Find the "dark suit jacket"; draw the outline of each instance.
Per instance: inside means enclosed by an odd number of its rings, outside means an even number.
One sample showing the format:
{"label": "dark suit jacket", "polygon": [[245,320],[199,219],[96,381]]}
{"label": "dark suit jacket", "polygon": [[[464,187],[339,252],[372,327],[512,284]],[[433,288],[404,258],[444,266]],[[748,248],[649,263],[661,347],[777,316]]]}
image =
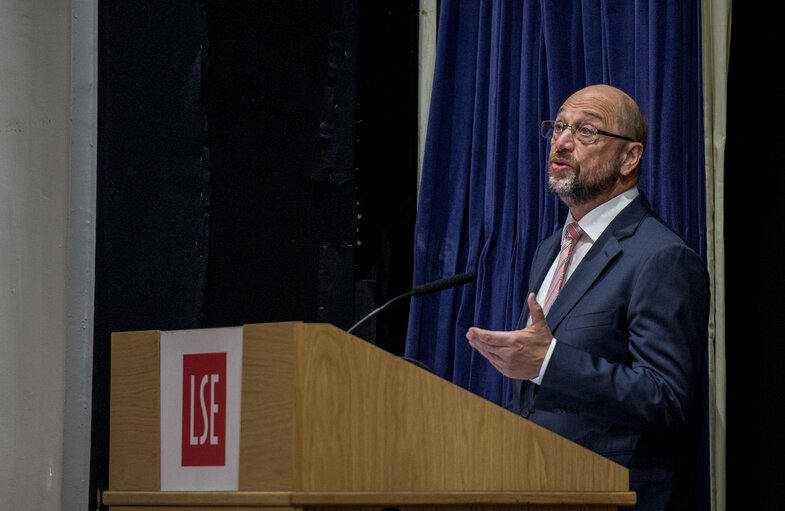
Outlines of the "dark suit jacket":
{"label": "dark suit jacket", "polygon": [[[709,307],[709,280],[704,262],[652,212],[642,193],[614,219],[584,258],[553,303],[546,319],[558,342],[539,388],[530,382],[513,381],[512,410],[554,432],[630,468],[631,489],[639,493],[637,509],[694,509],[695,471],[696,410],[706,350]],[[561,230],[543,242],[534,255],[528,290],[536,293],[559,249]],[[518,327],[525,323],[529,311],[524,309]]]}

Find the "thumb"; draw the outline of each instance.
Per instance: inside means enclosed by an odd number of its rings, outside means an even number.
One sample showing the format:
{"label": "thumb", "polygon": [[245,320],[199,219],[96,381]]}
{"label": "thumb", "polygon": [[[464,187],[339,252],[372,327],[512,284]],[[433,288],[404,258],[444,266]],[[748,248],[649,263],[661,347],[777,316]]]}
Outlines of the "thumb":
{"label": "thumb", "polygon": [[534,293],[530,293],[527,298],[527,302],[531,316],[532,324],[535,324],[539,322],[545,322],[545,316],[542,308],[537,301]]}

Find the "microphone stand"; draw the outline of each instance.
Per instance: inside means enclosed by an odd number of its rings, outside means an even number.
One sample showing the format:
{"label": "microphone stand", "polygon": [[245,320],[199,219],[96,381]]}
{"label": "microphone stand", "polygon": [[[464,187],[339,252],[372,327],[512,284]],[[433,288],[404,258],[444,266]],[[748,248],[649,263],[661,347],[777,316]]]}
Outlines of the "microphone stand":
{"label": "microphone stand", "polygon": [[351,333],[359,326],[379,312],[387,307],[392,304],[405,298],[409,298],[415,294],[415,290],[413,290],[403,294],[395,297],[390,300],[381,306],[377,308],[368,314],[360,320],[347,330],[347,333]]}

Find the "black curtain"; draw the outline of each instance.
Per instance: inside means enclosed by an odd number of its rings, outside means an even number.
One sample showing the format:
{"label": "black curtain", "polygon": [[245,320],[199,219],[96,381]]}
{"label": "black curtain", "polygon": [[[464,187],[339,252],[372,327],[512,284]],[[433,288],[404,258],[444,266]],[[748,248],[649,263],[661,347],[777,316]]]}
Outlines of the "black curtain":
{"label": "black curtain", "polygon": [[780,322],[785,292],[785,272],[782,262],[785,226],[779,194],[783,188],[782,165],[760,159],[763,154],[773,154],[770,149],[780,143],[780,133],[767,125],[779,116],[777,106],[782,95],[780,81],[769,76],[785,52],[785,37],[776,17],[767,16],[756,4],[733,3],[733,10],[728,91],[728,118],[725,175],[725,215],[727,358],[727,509],[764,509],[778,506],[785,488],[781,467],[785,464],[785,443],[781,439],[782,425],[785,421],[785,387],[782,381],[782,368],[785,361],[785,336]]}
{"label": "black curtain", "polygon": [[208,1],[207,15],[210,40],[210,70],[207,81],[210,159],[210,228],[204,315],[204,326],[221,326],[285,320],[328,321],[347,329],[351,324],[353,305],[352,271],[355,203],[354,154],[356,47],[356,6],[349,2],[241,2],[228,6],[226,2]]}
{"label": "black curtain", "polygon": [[[292,320],[330,323],[345,328],[392,294],[410,287],[416,175],[416,107],[417,1],[360,3],[356,0],[315,0],[307,2],[234,2],[215,0],[179,0],[171,2],[136,1],[99,3],[99,107],[97,228],[90,509],[97,508],[96,494],[108,485],[110,332],[149,329],[172,330]],[[402,353],[407,310],[404,305],[358,333],[394,353]]]}
{"label": "black curtain", "polygon": [[203,82],[207,65],[207,42],[206,20],[201,2],[100,2],[99,7],[98,113],[96,262],[91,439],[90,509],[96,509],[96,492],[108,489],[110,333],[114,331],[193,328],[201,324],[208,236],[209,172]]}

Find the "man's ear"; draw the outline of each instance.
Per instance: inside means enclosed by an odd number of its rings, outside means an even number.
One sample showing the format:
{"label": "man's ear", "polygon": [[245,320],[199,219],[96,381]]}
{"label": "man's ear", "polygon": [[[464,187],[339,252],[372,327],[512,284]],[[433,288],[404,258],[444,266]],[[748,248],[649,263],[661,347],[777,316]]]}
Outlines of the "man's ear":
{"label": "man's ear", "polygon": [[625,176],[629,176],[638,166],[641,160],[644,148],[642,143],[638,142],[628,142],[622,153],[622,157],[620,167],[620,173]]}

